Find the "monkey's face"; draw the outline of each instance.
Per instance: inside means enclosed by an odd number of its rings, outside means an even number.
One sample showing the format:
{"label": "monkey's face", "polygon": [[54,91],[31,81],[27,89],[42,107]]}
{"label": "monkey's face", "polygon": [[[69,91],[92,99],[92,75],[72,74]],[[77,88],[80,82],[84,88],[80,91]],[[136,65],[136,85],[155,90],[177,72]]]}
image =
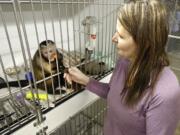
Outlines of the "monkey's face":
{"label": "monkey's face", "polygon": [[55,46],[53,45],[49,45],[46,47],[41,48],[41,53],[42,57],[43,57],[48,61],[52,62],[56,60],[57,58],[57,51]]}

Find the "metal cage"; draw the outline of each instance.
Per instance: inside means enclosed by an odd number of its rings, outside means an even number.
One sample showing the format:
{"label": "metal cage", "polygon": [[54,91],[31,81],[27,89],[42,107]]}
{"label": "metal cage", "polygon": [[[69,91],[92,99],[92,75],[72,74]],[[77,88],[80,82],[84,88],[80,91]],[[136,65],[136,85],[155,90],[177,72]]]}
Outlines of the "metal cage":
{"label": "metal cage", "polygon": [[107,106],[105,101],[101,99],[97,99],[99,100],[94,101],[85,107],[73,116],[69,118],[66,122],[58,127],[53,131],[49,134],[52,135],[101,135],[103,134],[102,130],[104,121],[104,116],[106,112]]}

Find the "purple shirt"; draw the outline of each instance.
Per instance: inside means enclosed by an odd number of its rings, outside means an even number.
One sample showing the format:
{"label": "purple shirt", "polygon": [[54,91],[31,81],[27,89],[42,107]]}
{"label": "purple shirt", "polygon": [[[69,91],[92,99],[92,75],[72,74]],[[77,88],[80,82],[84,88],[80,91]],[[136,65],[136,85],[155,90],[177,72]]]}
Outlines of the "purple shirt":
{"label": "purple shirt", "polygon": [[92,92],[95,93],[101,97],[106,98],[108,106],[107,113],[104,126],[104,135],[173,135],[178,122],[180,118],[180,88],[179,83],[175,75],[169,67],[165,67],[161,73],[154,89],[154,94],[151,96],[147,93],[140,101],[135,108],[131,109],[122,104],[121,98],[120,94],[124,86],[125,80],[126,75],[127,77],[127,71],[129,63],[127,60],[123,59],[122,60],[118,60],[115,68],[113,74],[109,83],[102,83],[95,80],[91,79],[86,88]]}

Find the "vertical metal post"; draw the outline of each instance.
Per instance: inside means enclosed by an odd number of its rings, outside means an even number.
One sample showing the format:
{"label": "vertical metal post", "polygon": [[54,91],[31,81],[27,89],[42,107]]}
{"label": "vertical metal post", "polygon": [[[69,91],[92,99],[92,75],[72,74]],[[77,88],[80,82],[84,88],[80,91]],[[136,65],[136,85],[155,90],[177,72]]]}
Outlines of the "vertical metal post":
{"label": "vertical metal post", "polygon": [[[5,74],[4,64],[3,63],[1,55],[0,55],[0,62],[3,72],[5,76],[5,80],[9,80],[7,79],[7,75]],[[11,98],[13,98],[9,85],[7,82],[8,90]],[[10,124],[7,122],[8,129],[11,130],[11,128],[10,128]],[[17,110],[15,110],[16,116],[18,113]],[[7,120],[7,116],[5,115],[5,120]],[[19,120],[19,117],[18,117],[18,120]],[[0,13],[2,12],[0,11]],[[0,101],[1,103],[2,101]],[[3,106],[1,106],[3,108]],[[13,104],[14,105],[14,103]],[[1,8],[0,8],[1,9]],[[3,110],[4,110],[4,109]],[[3,111],[4,112],[4,111]]]}
{"label": "vertical metal post", "polygon": [[[41,54],[40,49],[39,43],[40,44],[38,32],[37,24],[35,16],[35,11],[34,13],[35,10],[34,5],[32,0],[30,0],[31,7],[31,11],[33,16],[33,23],[35,27],[35,31],[37,40],[38,48],[38,53]],[[40,57],[40,61],[41,59],[40,64],[42,69],[42,73],[44,79],[45,78],[44,69],[42,65],[42,57],[43,56],[39,55]],[[45,80],[43,80],[45,86],[45,90],[47,94],[47,86],[45,82]],[[34,74],[34,70],[33,72],[33,78],[35,82],[37,81]],[[47,95],[47,100],[48,106],[49,108],[49,98]],[[37,95],[38,93],[38,91],[36,83],[35,84],[35,88],[37,91]],[[28,53],[30,53],[29,50]]]}
{"label": "vertical metal post", "polygon": [[74,48],[75,56],[75,60],[77,59],[76,52],[77,54],[76,49],[77,49],[76,46],[75,33],[75,26],[74,22],[75,24],[74,19],[74,14],[75,16],[74,12],[74,8],[75,4],[73,4],[73,0],[71,1],[72,3],[71,2],[72,14],[72,19],[73,27],[72,25],[73,29],[73,38]]}
{"label": "vertical metal post", "polygon": [[70,49],[69,36],[69,28],[68,24],[69,26],[68,21],[68,15],[67,4],[65,4],[65,12],[66,20],[66,24],[67,30],[66,28],[67,32],[67,35],[68,47],[69,60],[69,66],[71,66],[70,54],[69,53],[70,53]]}
{"label": "vertical metal post", "polygon": [[102,62],[103,58],[103,56],[105,60],[104,54],[105,56],[104,48],[105,48],[104,44],[105,46],[104,37],[104,17],[105,13],[105,9],[104,5],[105,7],[104,2],[102,2],[102,12],[101,10],[102,14],[102,33],[101,31],[102,35],[102,44],[101,51],[102,49],[101,53],[102,51],[101,60]]}
{"label": "vertical metal post", "polygon": [[[64,44],[63,39],[64,35],[63,37],[62,26],[61,14],[62,16],[61,11],[60,4],[60,0],[58,0],[58,17],[60,30],[60,34],[61,38],[60,37],[61,41],[61,47],[63,51],[64,49]],[[62,5],[61,4],[61,6],[62,6]]]}
{"label": "vertical metal post", "polygon": [[108,9],[110,9],[109,13],[110,11],[109,17],[110,21],[109,26],[109,33],[108,31],[109,35],[109,39],[108,52],[108,69],[110,69],[112,63],[111,59],[112,60],[111,58],[112,52],[111,48],[112,50],[112,39],[111,41],[112,36],[112,34],[111,36],[113,26],[112,25],[112,18],[113,12],[111,10],[112,7],[110,6],[112,6],[111,3],[109,4],[110,8]]}
{"label": "vertical metal post", "polygon": [[[100,46],[99,48],[100,44],[100,2],[99,0],[96,6],[96,7],[98,10],[97,9],[98,15],[97,13],[98,18],[97,16],[98,23],[97,28],[98,33],[97,31],[97,42],[98,40],[97,47],[97,61],[99,64],[100,60],[100,56],[99,58],[100,50]],[[102,68],[100,68],[100,76],[102,72]]]}
{"label": "vertical metal post", "polygon": [[[0,9],[0,13],[2,20],[4,29],[6,34],[6,39],[7,37],[8,44],[10,51],[11,57],[13,62],[14,68],[15,66],[16,74],[17,72],[17,66],[15,61],[14,52],[13,54],[12,46],[10,41],[10,37],[8,32],[6,23],[4,17],[1,6]],[[1,58],[1,63],[3,71],[5,76],[6,82],[8,82],[7,76],[6,76],[3,63]],[[9,86],[9,84],[7,84],[9,92],[11,98],[13,98],[11,90]],[[19,76],[18,74],[17,74],[16,75],[19,87],[20,85],[21,86],[19,79],[20,81]],[[17,111],[15,110],[17,117],[18,122],[21,122],[19,120],[19,116]],[[20,87],[20,91],[23,96],[23,92],[21,87]],[[16,16],[16,15],[14,12],[15,16]],[[13,105],[15,105],[14,102]],[[17,22],[16,23],[17,25]]]}
{"label": "vertical metal post", "polygon": [[[115,14],[116,10],[113,10],[113,25],[112,36],[113,36],[116,30],[116,26],[115,28],[116,25],[115,21],[116,19],[116,18]],[[112,55],[111,59],[114,60],[113,65],[114,68],[115,58],[115,52],[116,54],[115,49],[116,48],[113,42],[112,43],[112,47],[113,45],[112,50]],[[114,7],[114,9],[116,9],[115,5],[113,5]]]}
{"label": "vertical metal post", "polygon": [[[50,14],[51,21],[53,33],[53,41],[54,39],[56,50],[57,48],[56,42],[57,44],[56,39],[55,33],[54,22],[52,10],[52,2],[53,1],[49,0]],[[59,66],[58,68],[59,63],[57,62],[59,62],[57,58],[56,60],[56,64],[57,70],[58,81],[59,87],[61,87],[61,83],[59,75],[60,75]],[[61,94],[61,88],[60,90],[60,96]],[[55,96],[55,95],[54,94],[54,96]]]}
{"label": "vertical metal post", "polygon": [[106,8],[105,21],[106,26],[105,27],[106,31],[105,29],[105,36],[106,34],[105,39],[105,51],[104,49],[105,53],[104,55],[105,57],[105,63],[107,63],[108,56],[107,52],[108,53],[107,51],[109,50],[107,50],[108,46],[107,48],[108,44],[107,45],[109,37],[108,26],[108,17],[109,5],[107,4],[107,0],[106,1],[105,6]]}
{"label": "vertical metal post", "polygon": [[[35,89],[35,91],[32,87],[32,82],[29,80],[28,79],[30,86],[30,90],[32,93],[36,93],[38,101],[38,104],[40,104],[39,100],[39,96],[37,88],[35,81],[34,71],[33,71],[31,58],[32,58],[31,56],[29,44],[28,40],[27,36],[28,38],[25,26],[24,20],[22,16],[21,4],[19,0],[18,2],[19,13],[21,24],[22,24],[22,28],[24,35],[26,45],[27,49],[28,56],[29,58],[30,66],[30,70],[28,70],[28,65],[26,60],[25,63],[25,71],[29,71],[28,72],[32,71],[33,78],[33,82]],[[32,97],[34,104],[35,109],[36,107],[35,103],[36,101],[34,94],[32,94]],[[25,54],[25,50],[24,48],[24,52]],[[37,111],[35,110],[34,110],[32,111]]]}
{"label": "vertical metal post", "polygon": [[[82,58],[82,54],[81,56],[82,52],[81,47],[82,49],[81,42],[81,36],[80,29],[81,31],[80,23],[81,25],[80,18],[80,14],[78,16],[78,20],[79,28],[78,26],[79,32],[79,43],[80,57],[80,61]],[[80,5],[79,7],[80,3],[79,5],[79,0],[77,0],[78,4],[78,12],[80,13]]]}
{"label": "vertical metal post", "polygon": [[[42,0],[40,0],[41,7],[41,11],[43,20],[43,27],[44,25],[45,34],[46,42],[48,40],[47,35],[46,23],[45,19],[44,10],[44,4]],[[55,101],[56,99],[55,92],[54,81],[52,77],[52,72],[49,74],[51,74],[51,78],[53,91],[53,97]],[[49,63],[50,65],[50,61],[49,59]],[[49,58],[49,55],[48,56]]]}

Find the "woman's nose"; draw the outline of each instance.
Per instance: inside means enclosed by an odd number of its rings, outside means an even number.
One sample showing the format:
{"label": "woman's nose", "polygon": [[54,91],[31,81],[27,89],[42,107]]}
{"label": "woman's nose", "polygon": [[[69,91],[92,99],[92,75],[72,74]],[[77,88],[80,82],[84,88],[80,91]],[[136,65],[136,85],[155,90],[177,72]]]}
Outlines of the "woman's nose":
{"label": "woman's nose", "polygon": [[118,43],[117,35],[117,31],[113,36],[112,38],[112,42],[116,44]]}

